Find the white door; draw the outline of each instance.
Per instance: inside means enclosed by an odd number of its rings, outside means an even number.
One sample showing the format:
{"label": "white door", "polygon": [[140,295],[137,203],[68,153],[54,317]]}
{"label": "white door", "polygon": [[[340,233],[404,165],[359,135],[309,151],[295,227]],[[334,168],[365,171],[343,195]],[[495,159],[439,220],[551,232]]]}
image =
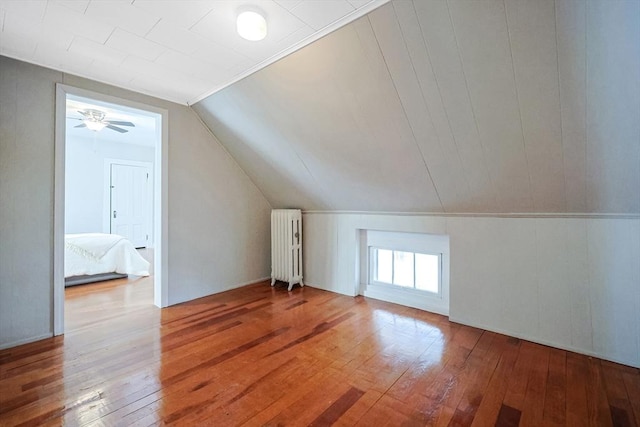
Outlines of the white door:
{"label": "white door", "polygon": [[148,196],[149,196],[148,182],[149,178],[149,171],[147,167],[119,164],[111,164],[110,177],[111,210],[110,214],[111,222],[111,233],[125,236],[136,248],[147,247],[148,229],[150,217]]}

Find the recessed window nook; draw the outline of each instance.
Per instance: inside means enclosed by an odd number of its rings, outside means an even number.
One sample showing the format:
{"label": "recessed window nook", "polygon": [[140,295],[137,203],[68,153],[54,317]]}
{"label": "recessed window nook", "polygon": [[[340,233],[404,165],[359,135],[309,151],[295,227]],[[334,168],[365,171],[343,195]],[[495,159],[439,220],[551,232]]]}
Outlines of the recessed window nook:
{"label": "recessed window nook", "polygon": [[360,230],[360,294],[368,297],[387,301],[441,314],[449,315],[449,237],[445,235],[369,230]]}

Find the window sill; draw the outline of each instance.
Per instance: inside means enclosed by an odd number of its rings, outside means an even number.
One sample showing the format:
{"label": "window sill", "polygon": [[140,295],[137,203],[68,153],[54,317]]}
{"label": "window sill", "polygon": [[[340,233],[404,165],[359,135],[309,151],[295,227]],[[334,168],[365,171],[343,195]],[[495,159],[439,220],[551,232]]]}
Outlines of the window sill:
{"label": "window sill", "polygon": [[449,312],[448,301],[443,300],[442,296],[431,292],[419,290],[412,288],[406,288],[394,285],[372,283],[367,285],[364,291],[364,296],[370,298],[382,300],[415,308],[448,316]]}

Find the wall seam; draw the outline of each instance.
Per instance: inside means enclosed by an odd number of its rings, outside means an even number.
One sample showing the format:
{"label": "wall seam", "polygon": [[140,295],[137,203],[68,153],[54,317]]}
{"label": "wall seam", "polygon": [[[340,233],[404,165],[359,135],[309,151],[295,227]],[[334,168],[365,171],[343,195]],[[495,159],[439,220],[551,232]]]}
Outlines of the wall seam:
{"label": "wall seam", "polygon": [[432,176],[424,156],[424,154],[420,148],[412,125],[410,121],[403,102],[391,72],[375,31],[372,24],[369,16],[367,16],[368,21],[375,39],[377,46],[386,69],[403,112],[404,117],[411,132],[415,146],[420,154],[427,173],[427,175],[432,184],[442,210],[446,213],[446,209],[443,203],[437,188],[437,186]]}
{"label": "wall seam", "polygon": [[[445,105],[437,75],[431,58],[431,54],[427,40],[424,33],[423,27],[417,15],[417,11],[415,7],[415,0],[411,0],[412,7],[420,32],[426,53],[426,57],[434,77],[434,82],[436,86],[444,114],[446,118],[449,131],[456,150],[457,157],[463,171],[466,170],[460,154],[460,150],[458,144],[451,122],[449,114]],[[467,186],[467,190],[470,194],[472,191],[467,174],[465,172],[464,177]]]}
{"label": "wall seam", "polygon": [[[392,2],[393,10],[403,44],[406,51],[407,55],[416,83],[420,90],[420,96],[425,110],[428,116],[429,121],[439,148],[446,163],[450,164],[450,159],[447,155],[447,150],[444,149],[441,136],[440,135],[433,119],[433,116],[425,95],[423,86],[416,70],[415,64],[408,45],[406,36],[396,10],[395,3]],[[453,185],[455,189],[456,199],[459,197],[459,185],[454,180]],[[421,32],[422,30],[417,19],[413,1],[411,3],[413,12]],[[429,64],[433,73],[433,68],[430,60],[428,57],[428,52],[425,43],[425,50]],[[469,189],[469,186],[465,176],[463,176],[468,193]],[[457,145],[456,147],[456,151],[459,161],[459,153],[457,153]],[[419,147],[421,154],[423,150]],[[408,115],[406,120],[409,120]],[[443,210],[446,210],[443,205]]]}
{"label": "wall seam", "polygon": [[223,150],[232,161],[242,172],[260,193],[263,197],[271,209],[273,209],[273,206],[262,190],[248,174],[240,165],[237,161],[234,156],[232,156],[225,146],[221,142],[211,129],[202,119],[198,113],[190,106],[186,106],[191,113],[195,116],[200,123],[213,138],[216,142]]}
{"label": "wall seam", "polygon": [[565,151],[564,144],[564,129],[562,109],[562,94],[560,72],[560,61],[558,39],[558,28],[557,5],[557,1],[554,0],[554,24],[555,38],[556,60],[556,66],[558,90],[558,110],[560,122],[560,134],[561,156],[563,168],[564,202],[565,211],[567,208],[568,204],[567,195],[567,184],[566,167],[564,151]]}
{"label": "wall seam", "polygon": [[496,205],[500,205],[500,203],[496,189],[494,178],[487,162],[486,148],[483,142],[483,138],[481,134],[469,86],[468,79],[466,75],[465,69],[457,34],[451,13],[451,10],[449,4],[449,0],[446,0],[447,10],[456,46],[457,55],[464,81],[470,109],[473,117],[475,128],[482,154],[483,161],[489,180]]}
{"label": "wall seam", "polygon": [[517,77],[515,69],[515,63],[513,55],[513,51],[511,37],[511,31],[509,26],[509,22],[506,1],[503,0],[504,16],[508,39],[510,60],[514,82],[514,87],[518,109],[519,121],[521,132],[525,161],[527,169],[528,182],[529,186],[529,194],[531,202],[531,206],[535,211],[536,205],[536,199],[534,196],[530,167],[527,151],[527,147],[526,138],[524,134],[524,128],[522,116],[522,107],[519,94]]}

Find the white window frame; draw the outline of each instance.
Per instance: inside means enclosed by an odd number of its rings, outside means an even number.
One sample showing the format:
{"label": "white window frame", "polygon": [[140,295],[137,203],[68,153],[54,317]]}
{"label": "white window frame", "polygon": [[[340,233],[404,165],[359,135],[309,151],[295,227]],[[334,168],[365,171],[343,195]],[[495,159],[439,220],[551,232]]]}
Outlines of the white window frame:
{"label": "white window frame", "polygon": [[[364,230],[365,235],[361,242],[361,262],[367,264],[360,267],[365,277],[361,277],[361,284],[362,294],[366,297],[383,300],[448,316],[449,310],[449,271],[450,267],[449,236],[444,235],[371,230]],[[415,289],[415,278],[413,288],[406,287],[373,280],[375,267],[371,248],[383,249],[431,255],[438,255],[440,260],[439,271],[439,292],[435,293],[424,290]],[[415,257],[414,259],[414,277],[415,275]]]}
{"label": "white window frame", "polygon": [[[442,292],[442,262],[443,254],[438,252],[425,252],[427,251],[418,252],[401,250],[393,248],[373,246],[368,246],[369,266],[369,278],[368,283],[379,286],[387,286],[394,289],[405,289],[427,294],[441,298]],[[376,280],[374,280],[378,260],[374,253],[377,250],[389,250],[393,252],[402,252],[414,254],[413,261],[413,287],[409,287],[387,282]],[[434,292],[417,288],[416,283],[416,256],[417,254],[436,256],[438,257],[438,290]],[[394,274],[394,263],[392,255],[392,270],[391,274],[393,282]]]}

